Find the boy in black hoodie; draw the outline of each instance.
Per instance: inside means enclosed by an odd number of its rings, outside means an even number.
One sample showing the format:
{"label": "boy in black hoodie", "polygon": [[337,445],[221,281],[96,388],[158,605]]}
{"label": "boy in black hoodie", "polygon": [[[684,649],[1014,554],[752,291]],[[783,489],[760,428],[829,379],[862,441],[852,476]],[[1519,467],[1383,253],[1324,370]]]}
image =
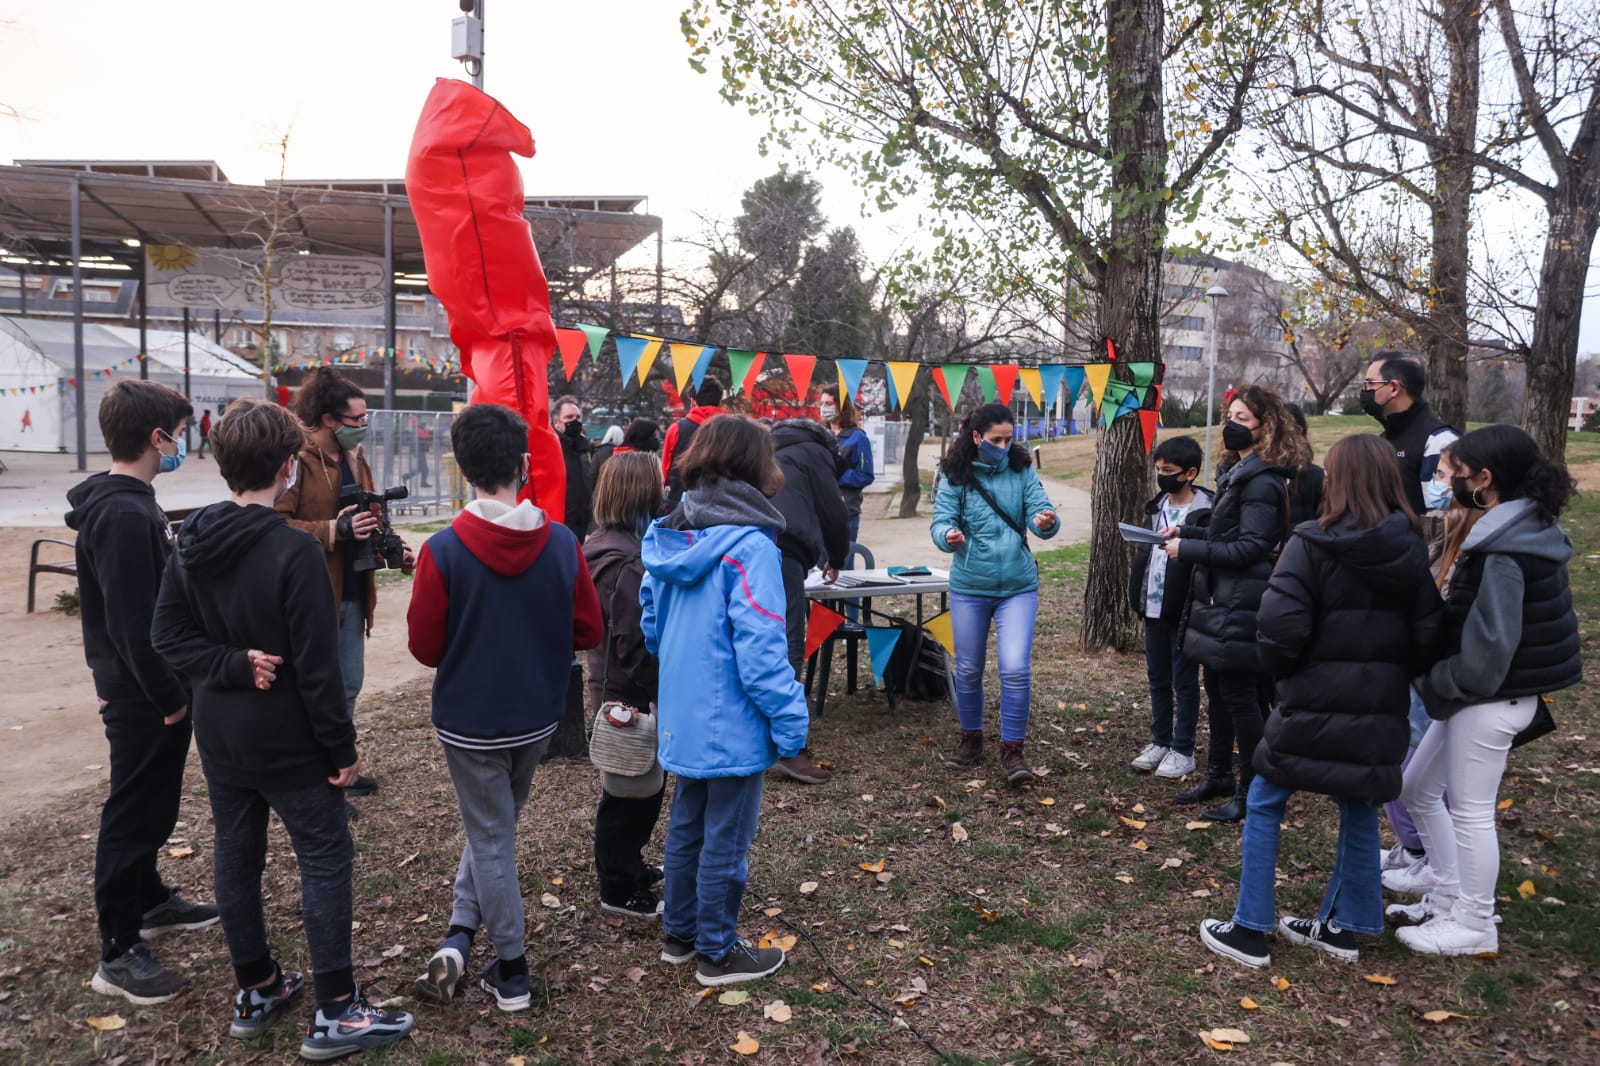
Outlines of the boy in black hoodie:
{"label": "boy in black hoodie", "polygon": [[353,851],[342,790],[359,776],[354,731],[339,667],[336,608],[321,545],[311,534],[289,526],[273,505],[296,479],[303,434],[293,417],[277,405],[240,400],[216,423],[209,440],[233,498],[203,509],[185,521],[158,602],[152,633],[154,644],[194,685],[195,730],[215,821],[215,877],[218,903],[238,985],[230,1036],[252,1037],[302,990],[304,976],[279,968],[269,948],[262,910],[261,876],[266,860],[268,812],[276,811],[290,836],[302,880],[301,917],[311,955],[317,1008],[299,1054],[317,1062],[401,1040],[414,1025],[411,1015],[370,1007],[355,986],[351,962],[352,875]]}
{"label": "boy in black hoodie", "polygon": [[113,385],[102,398],[97,417],[112,460],[110,472],[93,475],[69,491],[66,524],[75,531],[83,641],[110,747],[111,789],[103,808],[95,859],[95,898],[102,944],[100,962],[91,984],[95,991],[146,1006],[170,999],[188,986],[185,977],[163,967],[143,941],[162,932],[206,926],[217,922],[216,908],[188,901],[163,883],[157,869],[157,854],[175,826],[191,733],[187,686],[151,646],[150,621],[171,547],[171,528],[151,488],[157,473],[175,470],[184,456],[182,429],[193,410],[187,398],[156,382],[126,380]]}

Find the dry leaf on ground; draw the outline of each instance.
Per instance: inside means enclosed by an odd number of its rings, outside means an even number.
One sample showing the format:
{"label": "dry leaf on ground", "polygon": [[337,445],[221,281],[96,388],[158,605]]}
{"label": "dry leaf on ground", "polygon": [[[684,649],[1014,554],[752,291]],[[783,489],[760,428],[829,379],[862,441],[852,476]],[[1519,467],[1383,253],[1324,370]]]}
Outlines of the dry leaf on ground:
{"label": "dry leaf on ground", "polygon": [[1250,1011],[1259,1009],[1259,1004],[1251,998],[1247,996],[1241,998],[1239,1002],[1240,1007],[1245,1010]]}
{"label": "dry leaf on ground", "polygon": [[1517,886],[1516,892],[1520,898],[1526,900],[1537,894],[1537,890],[1534,884],[1531,880],[1525,880]]}
{"label": "dry leaf on ground", "polygon": [[884,872],[886,861],[881,858],[874,863],[869,863],[863,862],[858,864],[860,869],[867,872],[875,874]]}
{"label": "dry leaf on ground", "polygon": [[802,895],[809,895],[815,892],[819,886],[819,883],[815,881],[808,881],[800,883],[799,890]]}
{"label": "dry leaf on ground", "polygon": [[777,1000],[765,1005],[763,1012],[764,1018],[782,1024],[788,1023],[792,1018],[792,1010],[783,1000]]}
{"label": "dry leaf on ground", "polygon": [[1213,827],[1216,823],[1201,821],[1190,821],[1186,823],[1185,828],[1190,831],[1198,831],[1207,830]]}
{"label": "dry leaf on ground", "polygon": [[1514,798],[1509,797],[1497,803],[1497,810],[1505,810],[1509,809],[1513,806],[1515,801]]}
{"label": "dry leaf on ground", "polygon": [[171,847],[167,849],[168,856],[172,858],[185,858],[193,855],[195,850],[191,847],[184,846],[182,847]]}
{"label": "dry leaf on ground", "polygon": [[1468,1019],[1470,1016],[1446,1010],[1435,1010],[1424,1013],[1422,1017],[1426,1020],[1433,1023],[1442,1023],[1451,1019]]}
{"label": "dry leaf on ground", "polygon": [[1291,983],[1285,977],[1279,976],[1274,978],[1273,985],[1276,990],[1281,992],[1286,991],[1291,987]]}
{"label": "dry leaf on ground", "polygon": [[1119,819],[1123,824],[1135,829],[1144,829],[1147,825],[1146,821],[1119,815]]}
{"label": "dry leaf on ground", "polygon": [[1209,1032],[1212,1039],[1222,1043],[1237,1044],[1245,1044],[1250,1042],[1250,1037],[1244,1031],[1234,1028],[1214,1028]]}
{"label": "dry leaf on ground", "polygon": [[718,995],[718,1002],[723,1005],[730,1006],[742,1005],[750,1000],[750,992],[743,990],[731,990]]}
{"label": "dry leaf on ground", "polygon": [[1396,979],[1388,975],[1376,974],[1366,974],[1363,979],[1370,983],[1383,986],[1392,986],[1397,983]]}
{"label": "dry leaf on ground", "polygon": [[729,1048],[741,1056],[748,1056],[756,1054],[760,1049],[759,1042],[741,1029],[735,1042]]}
{"label": "dry leaf on ground", "polygon": [[87,1025],[99,1031],[112,1031],[119,1030],[125,1027],[126,1023],[125,1019],[117,1013],[104,1016],[92,1016],[86,1019]]}
{"label": "dry leaf on ground", "polygon": [[959,822],[951,823],[951,829],[952,837],[955,842],[967,842],[969,839],[969,834],[965,827]]}
{"label": "dry leaf on ground", "polygon": [[540,898],[541,904],[545,907],[551,909],[556,909],[561,906],[561,902],[558,897],[550,893],[543,893]]}

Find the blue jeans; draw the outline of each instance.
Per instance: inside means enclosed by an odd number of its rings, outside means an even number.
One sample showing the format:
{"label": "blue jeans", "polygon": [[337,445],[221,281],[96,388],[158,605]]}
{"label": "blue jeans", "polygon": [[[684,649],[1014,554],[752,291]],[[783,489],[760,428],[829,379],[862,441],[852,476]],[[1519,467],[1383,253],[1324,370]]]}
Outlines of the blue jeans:
{"label": "blue jeans", "polygon": [[1025,739],[1031,706],[1031,654],[1038,603],[1037,590],[1003,598],[950,593],[949,600],[955,655],[954,669],[955,701],[961,728],[965,731],[982,731],[985,701],[983,682],[991,618],[994,624],[1001,689],[1000,709],[1002,741],[1021,741]]}
{"label": "blue jeans", "polygon": [[737,922],[748,873],[747,857],[757,830],[765,773],[750,776],[700,779],[677,776],[664,853],[664,931],[680,939],[693,942],[700,956],[720,963],[737,942]]}
{"label": "blue jeans", "polygon": [[[1379,859],[1378,806],[1340,797],[1340,832],[1328,885],[1317,919],[1326,923],[1331,919],[1342,929],[1370,935],[1383,934],[1384,924]],[[1281,822],[1289,799],[1295,792],[1257,775],[1249,788],[1247,814],[1242,835],[1242,870],[1234,923],[1245,928],[1267,932],[1275,928],[1274,888]]]}
{"label": "blue jeans", "polygon": [[[1193,757],[1199,710],[1199,663],[1186,658],[1181,651],[1178,628],[1147,617],[1145,621],[1145,647],[1152,713],[1151,724],[1151,743],[1174,750],[1182,755]],[[1174,724],[1174,705],[1176,701],[1176,720]]]}
{"label": "blue jeans", "polygon": [[345,600],[339,604],[338,650],[347,708],[353,719],[356,701],[364,681],[365,601]]}

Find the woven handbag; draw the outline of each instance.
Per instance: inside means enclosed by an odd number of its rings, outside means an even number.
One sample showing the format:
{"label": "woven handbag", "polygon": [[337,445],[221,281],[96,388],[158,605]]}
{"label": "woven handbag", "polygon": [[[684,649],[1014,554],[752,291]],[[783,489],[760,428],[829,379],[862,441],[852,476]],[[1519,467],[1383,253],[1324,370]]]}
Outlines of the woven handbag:
{"label": "woven handbag", "polygon": [[[657,718],[647,709],[636,708],[617,701],[605,701],[598,707],[593,721],[589,743],[589,754],[592,764],[603,773],[625,777],[640,777],[651,773],[657,764]],[[613,611],[607,611],[606,646],[602,679],[602,693],[609,678]],[[615,593],[613,588],[612,601],[614,607]]]}

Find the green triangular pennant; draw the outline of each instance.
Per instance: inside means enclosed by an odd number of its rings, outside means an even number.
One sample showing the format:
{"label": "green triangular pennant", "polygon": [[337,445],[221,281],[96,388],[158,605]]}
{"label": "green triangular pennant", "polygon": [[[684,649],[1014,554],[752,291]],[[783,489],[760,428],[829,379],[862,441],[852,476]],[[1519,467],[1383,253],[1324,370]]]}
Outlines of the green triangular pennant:
{"label": "green triangular pennant", "polygon": [[1136,362],[1125,364],[1127,368],[1131,372],[1134,386],[1146,387],[1152,385],[1157,365],[1153,362]]}
{"label": "green triangular pennant", "polygon": [[579,323],[578,327],[586,335],[588,348],[592,358],[598,361],[601,348],[610,331],[605,327]]}
{"label": "green triangular pennant", "polygon": [[729,385],[730,391],[738,391],[744,388],[745,381],[758,354],[753,351],[729,348],[727,352],[729,363],[731,380]]}
{"label": "green triangular pennant", "polygon": [[996,403],[998,398],[998,388],[993,371],[987,366],[980,365],[975,368],[985,403]]}

